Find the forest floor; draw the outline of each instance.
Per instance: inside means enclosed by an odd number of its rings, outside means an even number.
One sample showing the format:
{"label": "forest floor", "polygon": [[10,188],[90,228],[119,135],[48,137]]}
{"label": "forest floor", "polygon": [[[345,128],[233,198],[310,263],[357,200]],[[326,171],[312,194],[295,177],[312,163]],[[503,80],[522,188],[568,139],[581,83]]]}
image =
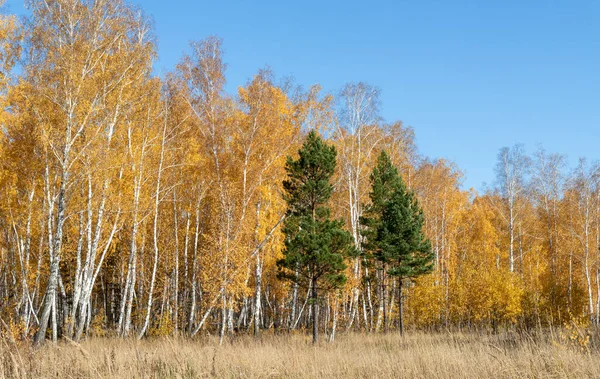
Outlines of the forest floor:
{"label": "forest floor", "polygon": [[9,341],[0,341],[0,378],[196,378],[200,377],[281,378],[353,378],[588,378],[600,378],[600,351],[593,335],[590,343],[589,335],[577,329],[564,329],[541,335],[506,332],[497,334],[409,332],[404,338],[396,335],[339,334],[334,343],[323,343],[313,346],[308,335],[263,336],[259,341],[249,336],[229,338],[220,346],[216,337],[204,337],[194,340],[166,338],[137,341],[112,338],[92,338],[79,344],[72,342],[49,343],[39,349]]}

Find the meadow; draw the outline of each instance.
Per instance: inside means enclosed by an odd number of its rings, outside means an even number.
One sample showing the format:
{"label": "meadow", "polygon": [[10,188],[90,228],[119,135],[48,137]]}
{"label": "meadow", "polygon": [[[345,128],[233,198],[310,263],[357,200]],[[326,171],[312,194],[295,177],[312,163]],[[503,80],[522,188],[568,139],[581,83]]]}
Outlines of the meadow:
{"label": "meadow", "polygon": [[39,348],[3,339],[0,349],[0,378],[193,378],[216,377],[257,378],[303,378],[308,377],[349,378],[600,378],[600,346],[597,332],[571,327],[535,333],[502,332],[497,334],[449,332],[409,332],[403,338],[397,334],[382,335],[354,334],[340,334],[334,343],[323,342],[313,346],[308,335],[299,334],[274,336],[265,334],[260,340],[249,336],[230,337],[221,346],[214,336],[203,336],[193,340],[168,338],[142,340],[111,338],[91,338],[80,343],[62,341],[55,345],[48,343]]}

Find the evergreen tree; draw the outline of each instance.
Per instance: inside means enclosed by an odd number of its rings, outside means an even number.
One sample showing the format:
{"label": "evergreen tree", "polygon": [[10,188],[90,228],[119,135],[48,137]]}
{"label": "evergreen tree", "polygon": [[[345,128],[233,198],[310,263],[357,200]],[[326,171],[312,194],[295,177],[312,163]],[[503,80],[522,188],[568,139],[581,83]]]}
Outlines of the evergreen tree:
{"label": "evergreen tree", "polygon": [[[386,153],[383,150],[371,176],[372,188],[370,195],[371,203],[367,208],[361,223],[365,226],[365,251],[378,262],[383,278],[384,284],[386,275],[396,277],[398,282],[399,330],[403,334],[403,305],[402,288],[404,280],[414,278],[432,271],[434,257],[430,242],[423,233],[424,215],[413,192],[408,189]],[[385,306],[385,283],[382,291],[384,306],[384,325],[387,332],[387,316]]]}
{"label": "evergreen tree", "polygon": [[377,162],[370,177],[372,187],[369,195],[371,202],[365,208],[364,214],[360,221],[363,226],[362,233],[363,237],[363,252],[365,259],[365,263],[371,266],[375,265],[380,277],[378,282],[380,286],[380,303],[382,307],[384,331],[388,332],[387,287],[386,289],[387,277],[387,269],[391,261],[390,252],[381,249],[379,245],[379,240],[377,234],[381,228],[382,218],[381,216],[387,204],[391,199],[393,194],[401,190],[403,186],[403,183],[397,169],[393,165],[388,155],[383,150],[377,160]]}
{"label": "evergreen tree", "polygon": [[283,258],[277,262],[279,269],[279,277],[290,280],[305,288],[310,288],[311,292],[313,332],[313,343],[318,342],[318,296],[320,291],[328,291],[342,286],[347,279],[344,273],[346,266],[344,262],[346,256],[353,251],[352,238],[349,232],[343,230],[343,220],[331,220],[330,211],[327,205],[333,191],[330,181],[335,169],[336,161],[336,153],[335,148],[324,143],[315,131],[310,131],[296,161],[289,156],[286,163],[287,180],[283,182],[285,193],[284,197],[288,205],[287,214],[283,229],[286,238]]}

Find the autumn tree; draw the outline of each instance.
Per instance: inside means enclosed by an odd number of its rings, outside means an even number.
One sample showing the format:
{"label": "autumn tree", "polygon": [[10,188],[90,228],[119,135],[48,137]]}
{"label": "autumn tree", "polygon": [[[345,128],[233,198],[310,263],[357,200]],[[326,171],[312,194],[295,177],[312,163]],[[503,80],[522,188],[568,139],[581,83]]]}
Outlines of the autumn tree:
{"label": "autumn tree", "polygon": [[[444,158],[434,160],[418,153],[414,130],[399,121],[388,123],[380,118],[380,90],[363,82],[347,84],[335,96],[323,94],[318,84],[305,91],[288,80],[282,83],[270,69],[259,70],[245,83],[228,93],[222,39],[212,36],[193,43],[173,72],[157,78],[152,67],[156,52],[151,22],[139,9],[122,0],[28,0],[30,16],[19,23],[13,15],[0,17],[0,330],[22,340],[77,339],[109,333],[120,336],[197,335],[201,330],[224,337],[245,332],[260,336],[263,329],[314,327],[315,342],[321,329],[333,340],[336,330],[388,331],[393,314],[417,327],[498,328],[562,323],[573,318],[600,324],[600,168],[582,161],[569,173],[565,157],[539,150],[529,157],[521,145],[499,150],[494,187],[482,194],[464,190],[460,168]],[[285,159],[300,148],[298,157]]]}
{"label": "autumn tree", "polygon": [[[22,77],[15,91],[27,92],[28,103],[15,104],[15,112],[30,114],[34,125],[39,128],[41,151],[40,161],[44,166],[43,188],[45,202],[47,247],[49,262],[45,299],[39,315],[39,328],[36,338],[37,343],[43,341],[51,314],[53,335],[57,336],[57,323],[76,316],[78,335],[83,327],[89,323],[90,294],[112,240],[120,226],[120,205],[119,196],[122,149],[122,121],[130,112],[131,107],[141,96],[139,90],[146,82],[150,73],[154,49],[147,20],[138,12],[118,0],[87,2],[75,0],[62,0],[53,2],[29,1],[32,16],[28,26],[26,42],[27,50]],[[73,262],[74,271],[67,270],[64,277],[74,281],[71,312],[58,305],[66,302],[66,293],[60,268],[63,257],[63,246],[68,251],[75,251]],[[74,229],[79,229],[79,235],[66,238]],[[62,300],[56,295],[59,288]]]}
{"label": "autumn tree", "polygon": [[531,197],[533,205],[537,211],[537,216],[541,229],[539,233],[542,237],[545,251],[545,259],[548,269],[543,279],[545,296],[548,307],[554,318],[560,318],[562,307],[563,311],[568,308],[568,285],[563,285],[568,282],[568,271],[565,264],[566,260],[562,258],[559,248],[565,237],[560,230],[561,219],[560,214],[560,201],[564,190],[565,180],[566,157],[558,154],[550,154],[540,147],[533,155],[533,167],[531,181]]}
{"label": "autumn tree", "polygon": [[526,154],[522,145],[516,145],[511,148],[502,148],[498,154],[498,159],[495,170],[496,170],[498,190],[502,200],[496,207],[504,220],[508,228],[508,263],[510,272],[515,271],[515,262],[517,258],[522,258],[522,255],[517,256],[515,249],[516,241],[519,234],[519,224],[523,211],[523,201],[527,187],[525,181],[529,171],[530,159]]}
{"label": "autumn tree", "polygon": [[507,267],[496,264],[500,253],[500,246],[499,241],[504,230],[496,226],[502,221],[493,205],[493,200],[482,197],[476,197],[469,206],[468,211],[461,215],[460,222],[463,228],[461,233],[457,235],[457,269],[450,275],[450,318],[454,325],[465,326],[469,328],[479,326],[497,328],[501,325],[507,325],[515,322],[521,315],[523,311],[523,286],[518,274],[510,271]]}
{"label": "autumn tree", "polygon": [[[600,194],[600,168],[597,164],[591,165],[584,159],[580,159],[577,167],[572,173],[568,183],[564,202],[568,212],[567,230],[570,235],[570,276],[576,276],[576,270],[580,272],[581,285],[585,290],[587,295],[585,312],[591,322],[598,323],[600,318],[600,228],[599,224]],[[569,292],[573,291],[574,282],[578,279],[571,277],[569,285]]]}
{"label": "autumn tree", "polygon": [[[348,223],[356,249],[361,250],[360,218],[363,212],[362,206],[366,201],[368,190],[368,174],[376,153],[378,144],[384,137],[378,124],[380,120],[379,112],[380,100],[380,90],[366,83],[360,82],[346,84],[341,91],[339,97],[340,106],[335,133],[336,146],[339,153],[340,176],[339,180],[340,196],[344,198],[343,202],[344,216]],[[350,284],[352,295],[352,306],[348,328],[352,327],[358,317],[361,269],[360,260],[357,256],[352,263],[352,272]]]}
{"label": "autumn tree", "polygon": [[424,232],[431,241],[435,258],[433,275],[420,279],[411,294],[412,304],[426,298],[431,305],[424,305],[418,309],[421,317],[448,325],[450,321],[450,278],[458,269],[457,265],[459,252],[456,243],[459,233],[463,232],[462,216],[468,210],[470,193],[461,188],[462,174],[457,166],[451,162],[444,159],[440,159],[433,161],[426,159],[420,165],[415,173],[413,181],[413,189],[423,210],[425,218],[424,227]]}

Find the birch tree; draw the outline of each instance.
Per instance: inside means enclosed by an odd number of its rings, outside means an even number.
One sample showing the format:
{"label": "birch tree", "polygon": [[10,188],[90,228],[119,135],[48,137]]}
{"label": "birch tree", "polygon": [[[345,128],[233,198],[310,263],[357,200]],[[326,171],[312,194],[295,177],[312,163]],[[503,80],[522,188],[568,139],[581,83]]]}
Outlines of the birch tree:
{"label": "birch tree", "polygon": [[[153,49],[149,28],[143,16],[117,0],[88,2],[66,0],[53,2],[32,1],[28,4],[32,12],[27,38],[26,64],[20,85],[31,100],[30,112],[34,115],[36,123],[43,125],[41,131],[44,153],[44,194],[47,205],[47,240],[50,264],[44,303],[40,313],[40,325],[35,342],[43,342],[51,313],[54,332],[56,330],[57,290],[60,279],[60,264],[66,224],[78,212],[71,203],[76,185],[87,180],[88,184],[87,218],[85,235],[87,240],[85,258],[77,269],[74,307],[81,320],[85,319],[88,296],[118,222],[107,223],[108,235],[103,234],[105,225],[104,214],[109,188],[114,181],[115,170],[106,169],[99,172],[94,159],[96,148],[110,149],[120,121],[133,87],[149,74]],[[94,201],[94,178],[82,175],[86,168],[109,176],[99,180],[98,201]],[[106,239],[103,244],[100,240],[103,235]],[[78,324],[79,331],[84,322]]]}
{"label": "birch tree", "polygon": [[516,145],[511,148],[502,148],[499,153],[496,168],[498,190],[502,198],[503,203],[496,206],[501,216],[505,221],[507,225],[509,242],[508,247],[508,264],[510,272],[514,272],[516,256],[515,249],[515,241],[517,237],[519,220],[522,214],[522,202],[525,195],[526,187],[526,178],[528,174],[530,165],[529,160],[525,153],[523,145]]}

